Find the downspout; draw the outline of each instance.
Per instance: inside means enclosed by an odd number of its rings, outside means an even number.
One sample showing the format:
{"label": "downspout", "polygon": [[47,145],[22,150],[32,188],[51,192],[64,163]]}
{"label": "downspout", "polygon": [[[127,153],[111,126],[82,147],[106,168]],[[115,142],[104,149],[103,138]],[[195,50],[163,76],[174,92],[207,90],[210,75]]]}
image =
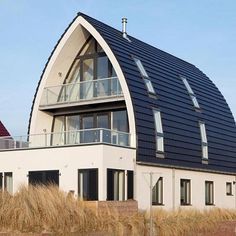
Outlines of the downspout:
{"label": "downspout", "polygon": [[175,209],[175,168],[172,168],[172,208],[174,212]]}

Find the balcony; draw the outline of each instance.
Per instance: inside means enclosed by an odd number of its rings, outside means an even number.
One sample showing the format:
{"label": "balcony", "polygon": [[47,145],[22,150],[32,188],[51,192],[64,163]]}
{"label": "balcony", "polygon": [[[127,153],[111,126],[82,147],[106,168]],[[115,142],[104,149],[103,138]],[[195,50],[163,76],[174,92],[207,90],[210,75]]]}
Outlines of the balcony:
{"label": "balcony", "polygon": [[40,110],[43,110],[61,108],[73,106],[84,105],[105,102],[109,102],[125,100],[124,99],[123,95],[119,81],[117,77],[111,77],[109,78],[99,79],[95,80],[81,81],[83,82],[65,84],[58,86],[53,86],[44,88],[44,89],[40,105]]}
{"label": "balcony", "polygon": [[92,129],[76,130],[64,132],[56,133],[47,133],[31,135],[22,136],[14,137],[0,137],[0,150],[28,149],[36,148],[40,148],[60,146],[82,145],[95,144],[110,144],[118,146],[126,147],[130,147],[130,134],[128,133],[112,130],[101,128],[95,128],[97,129]]}

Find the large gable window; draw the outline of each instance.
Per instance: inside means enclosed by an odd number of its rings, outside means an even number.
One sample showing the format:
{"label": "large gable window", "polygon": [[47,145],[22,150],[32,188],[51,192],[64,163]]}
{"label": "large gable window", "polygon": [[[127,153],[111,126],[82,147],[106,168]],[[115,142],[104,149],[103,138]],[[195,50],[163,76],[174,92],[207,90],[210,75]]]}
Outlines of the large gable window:
{"label": "large gable window", "polygon": [[135,57],[133,57],[134,61],[140,72],[140,73],[142,76],[144,80],[145,85],[147,89],[148,93],[156,95],[154,94],[156,94],[151,81],[141,61],[141,60]]}
{"label": "large gable window", "polygon": [[202,149],[202,158],[204,159],[208,159],[208,143],[207,139],[206,130],[205,123],[201,121],[199,121],[200,133],[201,137]]}
{"label": "large gable window", "polygon": [[[54,93],[58,94],[57,90],[61,88],[58,99],[55,101],[61,103],[66,102],[71,102],[101,98],[116,96],[121,96],[122,92],[121,87],[114,69],[109,59],[106,54],[102,49],[95,39],[91,37],[84,45],[76,57],[72,65],[67,74],[63,85],[59,87],[49,88],[46,93],[52,97]],[[51,100],[52,98],[48,99]]]}
{"label": "large gable window", "polygon": [[186,78],[181,76],[181,78],[188,92],[193,104],[195,108],[200,109],[200,106],[194,93],[187,79]]}
{"label": "large gable window", "polygon": [[155,109],[153,109],[154,120],[155,122],[156,138],[156,151],[159,152],[164,152],[164,138],[162,125],[161,114],[159,110]]}

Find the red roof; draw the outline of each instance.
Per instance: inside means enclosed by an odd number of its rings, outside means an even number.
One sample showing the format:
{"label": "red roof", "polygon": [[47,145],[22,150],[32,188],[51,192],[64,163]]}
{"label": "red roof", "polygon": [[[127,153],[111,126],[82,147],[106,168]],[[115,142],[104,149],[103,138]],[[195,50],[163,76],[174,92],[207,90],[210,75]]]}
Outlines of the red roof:
{"label": "red roof", "polygon": [[0,120],[0,136],[10,136],[10,134]]}

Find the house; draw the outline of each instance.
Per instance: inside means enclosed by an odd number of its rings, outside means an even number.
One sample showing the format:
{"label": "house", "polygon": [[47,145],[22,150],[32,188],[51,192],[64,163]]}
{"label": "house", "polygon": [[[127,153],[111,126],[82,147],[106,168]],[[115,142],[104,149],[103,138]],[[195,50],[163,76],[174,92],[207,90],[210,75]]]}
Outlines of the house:
{"label": "house", "polygon": [[29,125],[28,136],[13,140],[9,148],[1,149],[0,154],[1,165],[0,170],[4,178],[6,191],[14,193],[22,183],[28,184],[51,183],[57,184],[63,190],[73,192],[83,200],[120,200],[137,199],[140,209],[146,209],[151,205],[168,209],[192,207],[202,209],[211,207],[234,208],[236,203],[236,128],[232,114],[222,94],[208,77],[193,65],[130,36],[126,31],[126,21],[124,17],[122,32],[84,14],[79,13],[61,37],[49,58],[41,76],[33,102]]}
{"label": "house", "polygon": [[9,138],[10,134],[1,121],[0,122],[0,137],[7,136],[8,136]]}

